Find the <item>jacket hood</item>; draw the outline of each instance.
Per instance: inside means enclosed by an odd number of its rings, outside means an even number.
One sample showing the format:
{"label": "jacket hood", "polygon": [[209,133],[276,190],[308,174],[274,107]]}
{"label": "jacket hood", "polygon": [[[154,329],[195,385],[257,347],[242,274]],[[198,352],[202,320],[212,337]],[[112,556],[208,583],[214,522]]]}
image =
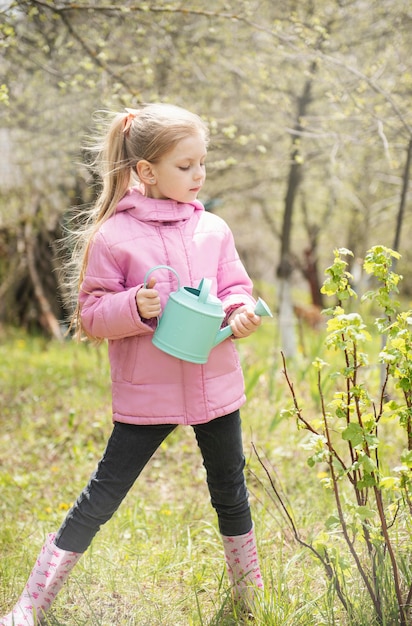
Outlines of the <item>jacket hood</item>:
{"label": "jacket hood", "polygon": [[129,211],[142,221],[153,222],[159,221],[164,222],[180,221],[190,218],[195,211],[205,211],[201,202],[196,200],[192,203],[182,203],[169,199],[157,199],[146,197],[142,193],[138,187],[133,187],[126,193],[117,206],[116,212],[119,213],[125,211]]}

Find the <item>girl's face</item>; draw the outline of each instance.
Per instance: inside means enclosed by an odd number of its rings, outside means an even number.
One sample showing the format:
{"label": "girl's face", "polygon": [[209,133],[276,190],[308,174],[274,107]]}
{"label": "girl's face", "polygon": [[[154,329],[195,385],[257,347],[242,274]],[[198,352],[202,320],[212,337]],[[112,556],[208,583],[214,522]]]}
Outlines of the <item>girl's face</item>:
{"label": "girl's face", "polygon": [[158,162],[152,165],[153,178],[155,182],[147,187],[146,192],[149,197],[160,199],[170,199],[184,203],[189,203],[196,199],[206,179],[206,172],[205,163],[207,151],[206,143],[201,134],[195,134],[187,137],[178,142],[172,150],[164,155]]}

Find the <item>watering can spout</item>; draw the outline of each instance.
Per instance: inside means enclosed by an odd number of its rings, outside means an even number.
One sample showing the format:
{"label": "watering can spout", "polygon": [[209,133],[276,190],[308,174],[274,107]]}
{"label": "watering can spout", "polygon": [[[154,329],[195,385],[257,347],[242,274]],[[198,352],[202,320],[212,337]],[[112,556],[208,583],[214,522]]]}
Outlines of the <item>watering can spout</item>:
{"label": "watering can spout", "polygon": [[[269,307],[266,302],[259,297],[255,306],[254,313],[262,318],[263,316],[274,317]],[[229,325],[219,330],[217,334],[215,339],[214,346],[219,344],[232,335],[231,327]]]}

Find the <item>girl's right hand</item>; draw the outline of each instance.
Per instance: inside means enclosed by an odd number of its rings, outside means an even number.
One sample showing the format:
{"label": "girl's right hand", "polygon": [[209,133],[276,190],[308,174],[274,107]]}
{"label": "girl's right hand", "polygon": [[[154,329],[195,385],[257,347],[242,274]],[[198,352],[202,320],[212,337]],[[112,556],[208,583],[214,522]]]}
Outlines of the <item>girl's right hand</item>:
{"label": "girl's right hand", "polygon": [[136,304],[141,318],[147,319],[151,319],[159,316],[161,311],[160,298],[158,291],[154,289],[157,280],[153,277],[150,277],[146,287],[143,287],[136,292]]}

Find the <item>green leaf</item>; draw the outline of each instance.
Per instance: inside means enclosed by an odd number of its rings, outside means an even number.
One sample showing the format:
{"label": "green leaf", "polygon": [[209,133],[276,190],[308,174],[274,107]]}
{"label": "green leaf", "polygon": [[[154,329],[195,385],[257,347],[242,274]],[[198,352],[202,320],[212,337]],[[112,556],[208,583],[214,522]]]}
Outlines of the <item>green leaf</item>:
{"label": "green leaf", "polygon": [[375,511],[365,506],[358,506],[356,510],[357,515],[363,520],[372,518],[376,515]]}
{"label": "green leaf", "polygon": [[370,474],[374,473],[377,469],[377,468],[374,462],[371,457],[364,453],[360,453],[359,457],[359,461],[363,468],[366,473]]}
{"label": "green leaf", "polygon": [[403,464],[410,468],[412,468],[412,450],[404,450],[401,455],[401,460]]}
{"label": "green leaf", "polygon": [[2,104],[9,105],[9,92],[8,88],[6,84],[1,84],[0,87],[0,103]]}
{"label": "green leaf", "polygon": [[357,488],[360,490],[366,488],[375,486],[377,483],[376,479],[372,473],[365,473],[362,479],[357,482]]}
{"label": "green leaf", "polygon": [[379,484],[380,489],[392,489],[399,483],[399,479],[395,477],[391,476],[381,477]]}
{"label": "green leaf", "polygon": [[364,440],[364,432],[362,428],[359,424],[355,423],[351,423],[342,431],[342,438],[346,441],[350,441],[354,447],[355,446],[360,445]]}
{"label": "green leaf", "polygon": [[325,522],[325,526],[327,530],[331,530],[336,528],[340,526],[340,521],[339,517],[335,515],[330,515]]}

